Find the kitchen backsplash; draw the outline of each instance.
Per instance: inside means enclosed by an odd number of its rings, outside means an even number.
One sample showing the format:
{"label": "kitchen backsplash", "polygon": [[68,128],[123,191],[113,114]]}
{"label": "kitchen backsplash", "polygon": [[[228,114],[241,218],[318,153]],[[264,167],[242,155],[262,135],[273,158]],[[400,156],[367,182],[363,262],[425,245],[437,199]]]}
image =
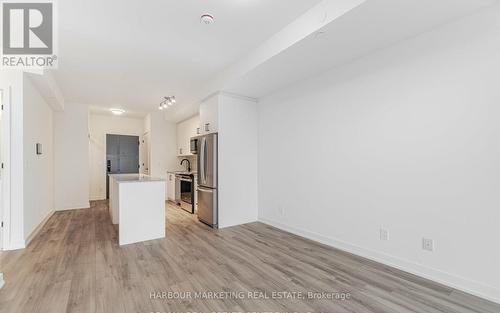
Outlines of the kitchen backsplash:
{"label": "kitchen backsplash", "polygon": [[[184,159],[188,159],[190,161],[191,165],[191,170],[193,171],[197,171],[197,156],[195,155],[191,156],[178,157],[179,163]],[[185,162],[181,169],[185,169],[186,163]]]}

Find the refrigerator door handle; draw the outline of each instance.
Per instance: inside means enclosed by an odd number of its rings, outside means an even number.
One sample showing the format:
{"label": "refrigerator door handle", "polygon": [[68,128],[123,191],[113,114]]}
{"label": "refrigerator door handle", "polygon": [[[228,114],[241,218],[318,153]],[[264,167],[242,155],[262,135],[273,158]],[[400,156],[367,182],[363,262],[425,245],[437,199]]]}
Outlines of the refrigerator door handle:
{"label": "refrigerator door handle", "polygon": [[212,193],[215,191],[211,189],[206,189],[198,188],[197,191],[207,193]]}
{"label": "refrigerator door handle", "polygon": [[204,181],[206,185],[207,179],[207,170],[206,170],[208,166],[208,153],[207,144],[207,140],[205,137],[204,142]]}
{"label": "refrigerator door handle", "polygon": [[200,145],[200,151],[201,149],[199,156],[200,160],[199,165],[200,163],[200,170],[199,168],[200,174],[200,184],[205,184],[204,177],[204,139],[206,138],[201,138],[199,143]]}

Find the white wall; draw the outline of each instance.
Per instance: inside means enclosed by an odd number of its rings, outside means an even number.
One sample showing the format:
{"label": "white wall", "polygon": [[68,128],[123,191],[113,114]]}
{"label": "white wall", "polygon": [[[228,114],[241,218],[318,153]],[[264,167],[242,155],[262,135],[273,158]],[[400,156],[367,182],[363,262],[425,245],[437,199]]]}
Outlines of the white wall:
{"label": "white wall", "polygon": [[[0,87],[5,90],[10,88],[11,93],[8,105],[10,110],[10,145],[10,160],[4,155],[5,168],[3,175],[10,169],[11,174],[10,179],[10,210],[6,205],[3,219],[10,222],[5,224],[5,249],[10,250],[24,248],[29,236],[54,209],[54,183],[53,134],[53,115],[51,107],[46,103],[27,75],[20,71],[6,71],[0,72]],[[36,142],[43,144],[43,155],[37,156],[34,151]]]}
{"label": "white wall", "polygon": [[[200,126],[200,115],[196,115],[191,117],[176,124],[176,131],[177,155],[187,155],[191,154],[190,149],[190,141],[191,137],[197,136],[197,130]],[[182,154],[180,150],[180,149],[182,149]]]}
{"label": "white wall", "polygon": [[180,165],[180,161],[177,157],[176,132],[176,123],[167,122],[164,126],[164,139],[166,142],[166,146],[165,150],[166,154],[166,162],[163,169],[167,169],[169,171],[174,171],[184,169]]}
{"label": "white wall", "polygon": [[[25,77],[23,83],[24,121],[23,119],[24,139],[24,236],[25,241],[41,223],[47,217],[54,211],[54,176],[53,131],[53,113],[51,107],[46,102],[32,83],[29,78]],[[37,156],[36,152],[36,143],[42,143],[42,154]]]}
{"label": "white wall", "polygon": [[55,176],[55,204],[56,210],[62,210],[84,208],[89,208],[89,176],[90,178],[88,124],[89,118],[88,105],[71,103],[66,103],[65,112],[54,112],[54,146]]}
{"label": "white wall", "polygon": [[257,102],[225,95],[220,95],[218,112],[219,116],[219,136],[218,173],[219,217],[219,227],[221,228],[253,222],[258,219],[258,167],[257,160],[258,138],[257,134],[258,120]]}
{"label": "white wall", "polygon": [[106,199],[106,134],[126,135],[137,136],[143,136],[144,132],[144,120],[141,118],[133,118],[114,116],[99,114],[90,114],[89,121],[90,145],[89,143],[90,155],[90,200],[101,200]]}
{"label": "white wall", "polygon": [[8,250],[21,248],[25,247],[24,234],[23,212],[24,202],[23,189],[24,173],[23,148],[24,150],[23,136],[23,74],[21,71],[9,70],[0,70],[0,85],[2,89],[7,90],[10,88],[11,92],[10,97],[10,117],[11,121],[10,136],[10,164],[6,160],[4,173],[10,169],[10,211],[6,206],[4,209],[4,218],[8,219],[11,223],[6,224],[4,230],[4,248]]}
{"label": "white wall", "polygon": [[184,159],[188,159],[190,162],[191,171],[197,171],[197,159],[196,155],[192,155],[190,149],[190,139],[195,136],[198,136],[197,130],[200,126],[200,115],[196,115],[192,117],[180,122],[176,124],[176,147],[178,155],[180,153],[179,149],[182,148],[183,152],[183,156],[178,156],[177,162],[179,163],[172,167],[168,167],[169,171],[182,170],[186,170],[186,162],[181,167],[180,162]]}
{"label": "white wall", "polygon": [[[176,151],[176,124],[165,120],[164,115],[160,112],[155,112],[148,115],[145,119],[145,126],[146,132],[149,132],[150,136],[150,175],[154,177],[162,178],[166,179],[167,171],[177,170],[179,168]],[[164,198],[167,199],[167,190]]]}
{"label": "white wall", "polygon": [[[318,77],[300,82],[262,100],[259,106],[259,216],[261,220],[294,232],[500,302],[500,252],[498,248],[500,208],[500,92],[500,9],[496,7],[482,13],[404,42],[339,69],[334,69]],[[422,237],[435,239],[435,252],[422,251],[421,246]],[[379,241],[379,230],[382,226],[390,231],[390,241]]]}

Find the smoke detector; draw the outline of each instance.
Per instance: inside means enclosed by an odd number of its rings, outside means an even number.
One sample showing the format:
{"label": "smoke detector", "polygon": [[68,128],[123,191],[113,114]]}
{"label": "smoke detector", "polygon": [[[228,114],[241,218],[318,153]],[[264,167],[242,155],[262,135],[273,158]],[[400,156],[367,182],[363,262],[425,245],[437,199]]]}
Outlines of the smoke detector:
{"label": "smoke detector", "polygon": [[207,25],[213,24],[215,21],[214,17],[212,15],[208,14],[203,14],[200,19],[200,23]]}

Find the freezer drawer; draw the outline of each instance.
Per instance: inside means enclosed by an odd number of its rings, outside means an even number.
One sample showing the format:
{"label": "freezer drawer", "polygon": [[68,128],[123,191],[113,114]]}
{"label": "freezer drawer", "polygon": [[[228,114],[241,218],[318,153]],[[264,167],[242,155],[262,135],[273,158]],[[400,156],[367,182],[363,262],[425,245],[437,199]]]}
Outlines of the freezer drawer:
{"label": "freezer drawer", "polygon": [[215,189],[206,188],[202,187],[198,187],[197,191],[198,201],[198,210],[197,214],[200,221],[212,227],[217,228],[218,224],[218,209],[217,190]]}

